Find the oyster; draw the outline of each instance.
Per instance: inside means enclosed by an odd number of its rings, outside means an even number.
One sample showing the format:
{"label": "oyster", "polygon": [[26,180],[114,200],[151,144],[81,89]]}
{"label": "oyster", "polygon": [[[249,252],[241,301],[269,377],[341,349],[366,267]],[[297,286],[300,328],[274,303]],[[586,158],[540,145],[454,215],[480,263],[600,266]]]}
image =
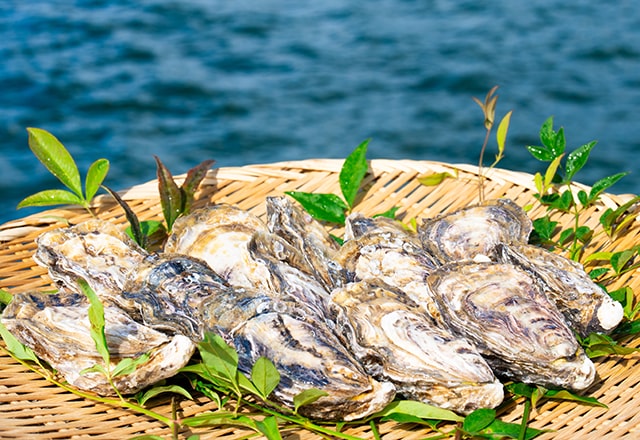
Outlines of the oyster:
{"label": "oyster", "polygon": [[36,239],[37,249],[33,257],[38,264],[49,269],[49,276],[60,285],[65,285],[72,289],[76,289],[76,281],[79,276],[88,280],[95,280],[97,286],[93,289],[102,291],[108,289],[119,291],[123,288],[127,279],[134,274],[141,263],[147,257],[147,253],[143,250],[127,235],[110,222],[95,219],[90,220],[69,228],[61,228],[43,233]]}
{"label": "oyster", "polygon": [[237,286],[253,287],[271,289],[269,284],[270,274],[265,266],[250,256],[247,246],[254,233],[258,231],[268,232],[266,225],[256,216],[235,206],[220,204],[195,210],[187,216],[179,217],[174,223],[172,232],[167,241],[164,251],[168,253],[179,253],[202,259],[217,273],[231,284]]}
{"label": "oyster", "polygon": [[372,281],[351,283],[332,292],[331,303],[337,324],[345,342],[371,375],[381,380],[391,381],[396,387],[398,392],[406,397],[463,413],[468,413],[479,408],[494,408],[503,401],[503,388],[485,361],[471,343],[438,326],[402,293],[383,283]]}
{"label": "oyster", "polygon": [[500,254],[503,260],[519,265],[525,269],[533,272],[541,279],[544,291],[549,298],[563,314],[571,326],[580,336],[585,337],[593,332],[610,333],[620,323],[624,316],[623,308],[620,303],[612,299],[602,288],[592,281],[581,264],[536,246],[522,245],[502,246]]}
{"label": "oyster", "polygon": [[492,366],[496,374],[530,383],[534,383],[548,387],[560,387],[578,390],[586,389],[594,380],[595,368],[580,346],[560,313],[544,294],[536,279],[526,271],[511,264],[466,262],[449,264],[440,268],[431,274],[427,280],[431,289],[441,303],[441,309],[446,321],[457,334],[474,342]]}
{"label": "oyster", "polygon": [[431,219],[426,219],[420,227],[419,234],[425,250],[434,256],[442,264],[452,261],[471,260],[475,259],[484,260],[490,259],[498,244],[520,243],[525,244],[532,229],[532,222],[518,205],[508,199],[499,199],[472,206],[466,207],[454,212]]}
{"label": "oyster", "polygon": [[[88,317],[88,301],[83,294],[61,292],[56,294],[28,293],[17,293],[3,313],[1,320],[4,325],[19,341],[28,346],[61,374],[69,383],[78,388],[95,392],[102,395],[112,395],[116,393],[103,374],[96,372],[83,372],[83,370],[104,362],[90,335],[91,326]],[[192,340],[182,335],[169,336],[134,321],[118,307],[108,306],[104,308],[105,334],[110,353],[110,364],[112,368],[123,358],[136,358],[148,352],[149,359],[138,366],[134,372],[113,378],[114,386],[122,393],[134,393],[161,380],[171,377],[189,362],[196,346]]]}
{"label": "oyster", "polygon": [[312,309],[317,315],[319,319],[326,319],[329,294],[322,283],[311,274],[305,271],[310,269],[301,253],[287,242],[275,234],[257,232],[252,238],[248,246],[252,257],[266,266],[269,270],[271,278],[269,285],[273,286],[272,291],[277,295],[291,296],[296,301]]}
{"label": "oyster", "polygon": [[438,305],[426,282],[426,277],[437,268],[431,257],[422,248],[415,234],[409,233],[395,222],[382,217],[368,218],[355,212],[347,218],[345,235],[347,239],[335,259],[345,268],[349,280],[354,281],[374,279],[383,281],[384,283],[401,290],[441,324],[442,320]]}
{"label": "oyster", "polygon": [[266,197],[267,224],[270,231],[282,238],[299,251],[311,272],[329,291],[345,282],[343,269],[335,262],[334,258],[340,247],[322,225],[303,209],[298,203],[287,197]]}

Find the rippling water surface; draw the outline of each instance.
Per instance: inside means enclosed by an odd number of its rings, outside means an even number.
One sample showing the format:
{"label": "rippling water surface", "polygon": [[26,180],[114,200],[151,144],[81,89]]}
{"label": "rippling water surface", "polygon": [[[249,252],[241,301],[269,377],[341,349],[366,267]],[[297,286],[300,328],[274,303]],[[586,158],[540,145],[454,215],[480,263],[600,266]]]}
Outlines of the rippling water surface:
{"label": "rippling water surface", "polygon": [[420,159],[476,163],[483,136],[482,113],[471,97],[482,98],[492,86],[499,85],[498,115],[514,110],[503,167],[533,172],[541,169],[523,146],[539,143],[537,133],[542,122],[553,114],[557,126],[564,125],[570,149],[595,139],[599,140],[589,164],[577,177],[586,183],[623,170],[633,172],[614,187],[614,192],[640,192],[638,164],[640,141],[640,10],[633,1],[609,2],[543,0],[535,2],[492,1],[328,0],[320,2],[276,1],[139,0],[83,1],[5,0],[0,5],[0,222],[33,212],[14,208],[20,199],[39,190],[60,187],[29,151],[25,127],[34,126],[50,130],[67,146],[84,172],[93,160],[105,156],[113,165],[106,183],[118,190],[154,178],[156,154],[177,174],[210,157],[222,166],[324,157],[344,158],[362,139],[371,138],[369,158]]}

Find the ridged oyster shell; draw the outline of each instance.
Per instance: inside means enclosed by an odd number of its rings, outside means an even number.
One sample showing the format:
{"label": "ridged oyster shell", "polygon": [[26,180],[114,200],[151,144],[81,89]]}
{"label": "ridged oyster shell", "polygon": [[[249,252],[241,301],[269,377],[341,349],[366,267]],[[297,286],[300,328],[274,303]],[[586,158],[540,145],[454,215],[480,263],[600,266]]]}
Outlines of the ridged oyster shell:
{"label": "ridged oyster shell", "polygon": [[311,273],[328,291],[345,282],[343,270],[335,261],[335,256],[340,247],[323,226],[304,210],[300,204],[287,197],[266,197],[267,224],[270,231],[283,239],[292,246],[297,249],[309,268]]}
{"label": "ridged oyster shell", "polygon": [[371,280],[352,283],[332,291],[331,302],[337,326],[345,342],[369,373],[380,380],[388,380],[395,384],[399,393],[406,397],[463,413],[468,413],[479,408],[495,407],[503,401],[503,387],[474,346],[465,340],[438,326],[418,307],[401,292],[379,281]]}
{"label": "ridged oyster shell", "polygon": [[164,251],[168,253],[179,253],[204,260],[217,273],[231,284],[235,286],[240,286],[272,289],[268,282],[270,278],[268,268],[260,262],[251,257],[247,245],[256,231],[269,232],[265,223],[256,216],[233,205],[218,204],[198,209],[188,215],[180,217],[175,221],[172,231],[165,246]]}
{"label": "ridged oyster shell", "polygon": [[622,305],[616,301],[591,279],[581,264],[536,246],[520,245],[500,246],[500,255],[503,260],[516,264],[536,274],[541,281],[545,294],[558,308],[563,314],[571,326],[580,336],[585,337],[593,332],[610,333],[620,323],[624,316]]}
{"label": "ridged oyster shell", "polygon": [[466,262],[448,264],[433,272],[426,280],[440,302],[440,308],[446,321],[457,334],[474,342],[488,360],[498,375],[550,387],[561,387],[576,390],[586,389],[593,382],[596,369],[577,342],[571,330],[560,313],[544,294],[536,279],[527,272],[511,264]]}
{"label": "ridged oyster shell", "polygon": [[384,283],[401,290],[413,301],[421,307],[435,320],[442,323],[442,319],[438,304],[426,282],[426,277],[437,267],[433,260],[422,248],[416,235],[406,231],[394,221],[381,217],[369,218],[355,212],[347,218],[345,236],[346,240],[336,257],[337,262],[345,268],[348,280],[353,281],[374,279],[383,281]]}
{"label": "ridged oyster shell", "polygon": [[[21,342],[32,349],[39,357],[47,362],[65,378],[71,385],[103,395],[114,395],[115,392],[103,374],[95,372],[83,373],[83,370],[104,362],[89,334],[91,326],[88,317],[88,302],[82,294],[61,292],[57,294],[23,293],[16,294],[3,313],[1,321],[9,331]],[[136,322],[120,309],[109,305],[104,310],[106,338],[110,353],[111,368],[124,358],[136,358],[146,353],[150,354],[149,360],[137,367],[133,373],[117,376],[112,380],[120,393],[133,393],[174,375],[189,362],[197,344],[183,335],[167,335]]]}
{"label": "ridged oyster shell", "polygon": [[498,244],[526,243],[532,228],[532,223],[523,210],[519,206],[509,199],[498,199],[471,206],[424,221],[419,230],[420,237],[425,250],[432,255],[442,264],[452,261],[472,260],[477,258],[489,259]]}

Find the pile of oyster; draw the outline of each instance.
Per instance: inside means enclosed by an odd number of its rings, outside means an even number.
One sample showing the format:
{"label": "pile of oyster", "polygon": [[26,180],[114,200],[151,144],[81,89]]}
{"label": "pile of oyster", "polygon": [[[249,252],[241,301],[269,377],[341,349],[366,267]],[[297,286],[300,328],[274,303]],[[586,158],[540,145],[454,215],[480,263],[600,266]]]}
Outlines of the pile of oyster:
{"label": "pile of oyster", "polygon": [[492,201],[424,221],[416,235],[393,220],[352,214],[347,220],[344,246],[340,245],[294,201],[284,197],[267,197],[267,222],[234,206],[218,205],[203,208],[178,219],[162,253],[146,253],[111,223],[96,220],[41,234],[34,258],[61,288],[56,294],[18,293],[2,314],[2,324],[77,387],[106,395],[114,391],[101,374],[82,372],[101,360],[89,335],[88,302],[78,289],[79,277],[87,281],[105,305],[106,335],[114,364],[123,358],[149,353],[149,360],[130,375],[116,377],[115,385],[121,393],[131,393],[175,374],[188,363],[196,347],[208,331],[219,335],[239,352],[239,369],[248,374],[258,357],[269,357],[282,375],[272,399],[293,407],[293,396],[311,387],[326,391],[328,395],[301,409],[306,416],[322,419],[352,420],[377,412],[397,396],[418,400],[465,414],[477,408],[498,406],[503,400],[503,387],[498,378],[582,391],[593,383],[596,370],[574,336],[613,331],[622,318],[622,307],[591,281],[580,265],[527,243],[532,223],[517,205],[507,200]]}

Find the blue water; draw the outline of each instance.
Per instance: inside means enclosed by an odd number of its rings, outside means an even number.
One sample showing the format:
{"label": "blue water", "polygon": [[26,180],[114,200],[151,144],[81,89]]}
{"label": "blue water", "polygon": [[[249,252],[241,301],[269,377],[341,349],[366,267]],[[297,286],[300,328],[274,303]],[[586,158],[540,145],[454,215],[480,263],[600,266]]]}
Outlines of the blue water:
{"label": "blue water", "polygon": [[542,169],[523,146],[538,143],[538,128],[551,114],[565,129],[570,149],[595,139],[599,141],[586,168],[576,177],[587,183],[620,171],[633,172],[612,188],[614,192],[640,192],[638,165],[640,142],[640,8],[632,1],[611,2],[543,0],[533,2],[515,1],[386,0],[301,2],[297,1],[121,0],[99,1],[4,0],[0,8],[0,222],[34,212],[14,209],[20,199],[39,190],[60,187],[28,149],[25,127],[34,126],[50,130],[68,147],[83,172],[93,160],[105,156],[113,165],[106,183],[117,190],[155,178],[154,154],[159,156],[176,175],[210,157],[223,166],[323,157],[344,158],[362,139],[371,138],[369,158],[420,159],[476,163],[483,138],[482,113],[471,97],[482,98],[492,86],[499,85],[498,117],[513,109],[504,167],[532,172]]}

